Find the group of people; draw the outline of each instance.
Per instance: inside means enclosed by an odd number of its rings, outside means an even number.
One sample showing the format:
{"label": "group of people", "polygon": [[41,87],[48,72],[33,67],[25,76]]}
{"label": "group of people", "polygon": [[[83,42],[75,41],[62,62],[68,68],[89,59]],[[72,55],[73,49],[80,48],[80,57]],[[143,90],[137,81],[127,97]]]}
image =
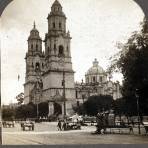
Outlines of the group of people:
{"label": "group of people", "polygon": [[[108,114],[107,114],[103,112],[104,113],[98,113],[96,119],[97,124],[96,128],[97,128],[96,132],[99,134],[107,132],[106,131],[106,127],[108,124]],[[103,131],[102,132],[102,130],[103,130]]]}
{"label": "group of people", "polygon": [[65,120],[60,120],[59,118],[57,126],[59,131],[63,131],[61,130],[65,131],[67,128],[67,121]]}

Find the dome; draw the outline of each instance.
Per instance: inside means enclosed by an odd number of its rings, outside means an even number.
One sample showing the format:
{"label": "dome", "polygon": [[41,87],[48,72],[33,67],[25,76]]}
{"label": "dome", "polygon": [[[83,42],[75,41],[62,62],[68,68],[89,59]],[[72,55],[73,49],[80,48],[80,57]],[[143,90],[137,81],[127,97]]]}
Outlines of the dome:
{"label": "dome", "polygon": [[99,63],[96,58],[93,63],[93,66],[90,68],[88,70],[86,74],[86,75],[90,75],[97,74],[105,73],[104,69],[100,66],[98,65]]}
{"label": "dome", "polygon": [[58,0],[55,0],[52,6],[52,7],[57,5],[58,6],[62,7]]}
{"label": "dome", "polygon": [[51,9],[51,11],[48,17],[55,15],[62,16],[66,18],[65,15],[62,10],[62,7],[58,0],[55,0],[55,1],[52,6]]}

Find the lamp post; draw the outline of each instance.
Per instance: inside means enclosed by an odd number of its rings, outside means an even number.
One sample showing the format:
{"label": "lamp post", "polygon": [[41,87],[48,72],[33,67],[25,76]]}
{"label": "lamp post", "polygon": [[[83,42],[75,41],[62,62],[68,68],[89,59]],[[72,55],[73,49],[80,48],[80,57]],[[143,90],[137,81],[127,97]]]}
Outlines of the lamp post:
{"label": "lamp post", "polygon": [[65,100],[66,102],[65,89],[65,72],[63,68],[63,78],[62,82],[63,90],[63,97],[64,103],[63,101],[64,105],[63,103],[64,107],[63,105],[64,109],[64,118],[66,115],[66,104]]}
{"label": "lamp post", "polygon": [[138,89],[136,89],[136,91],[135,95],[137,100],[136,101],[137,105],[137,109],[138,121],[138,133],[141,134],[140,123],[140,114],[139,101]]}

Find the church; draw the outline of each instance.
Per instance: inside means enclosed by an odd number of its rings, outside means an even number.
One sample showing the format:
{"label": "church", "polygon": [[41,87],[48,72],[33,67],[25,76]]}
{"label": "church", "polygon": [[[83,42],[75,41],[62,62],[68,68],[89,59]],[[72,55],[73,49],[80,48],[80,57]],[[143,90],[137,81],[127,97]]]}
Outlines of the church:
{"label": "church", "polygon": [[[48,23],[48,31],[45,35],[44,41],[42,40],[36,27],[35,22],[33,28],[30,32],[28,39],[28,50],[25,57],[26,65],[26,72],[24,88],[24,103],[26,104],[32,101],[34,104],[38,104],[42,102],[48,102],[49,106],[50,114],[61,114],[66,115],[74,113],[72,109],[74,104],[78,103],[85,99],[89,96],[94,95],[107,94],[112,95],[115,100],[120,97],[119,83],[114,83],[107,80],[107,76],[104,70],[98,64],[97,58],[93,63],[93,67],[91,67],[85,75],[85,82],[79,83],[75,83],[74,78],[74,71],[72,65],[71,47],[70,44],[72,39],[69,31],[66,30],[66,17],[62,9],[62,7],[58,0],[55,0],[51,7],[51,11],[47,17]],[[42,43],[44,43],[45,50],[42,49]]]}
{"label": "church", "polygon": [[76,95],[77,103],[84,103],[89,96],[100,95],[110,95],[115,100],[122,97],[121,96],[120,85],[118,81],[114,82],[111,81],[111,74],[106,71],[100,66],[98,61],[95,59],[92,64],[92,65],[85,74],[85,82],[83,82],[83,79],[81,83],[76,82],[75,85]]}
{"label": "church", "polygon": [[74,72],[72,67],[71,54],[70,44],[71,40],[70,32],[66,30],[66,17],[63,11],[60,3],[56,0],[51,7],[51,11],[47,18],[48,20],[48,31],[45,35],[45,38],[43,42],[45,46],[45,53],[42,49],[42,40],[36,27],[35,22],[33,29],[32,29],[28,38],[28,50],[25,57],[26,63],[26,74],[24,88],[24,103],[26,104],[32,102],[36,104],[42,102],[48,101],[51,107],[59,106],[58,113],[71,114],[72,110],[72,106],[75,102],[75,93],[74,76]]}

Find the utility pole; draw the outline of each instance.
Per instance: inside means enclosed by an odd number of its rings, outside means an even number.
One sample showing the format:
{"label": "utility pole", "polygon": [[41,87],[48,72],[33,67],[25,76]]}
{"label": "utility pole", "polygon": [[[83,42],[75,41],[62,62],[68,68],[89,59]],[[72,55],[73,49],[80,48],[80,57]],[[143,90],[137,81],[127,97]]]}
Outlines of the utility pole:
{"label": "utility pole", "polygon": [[37,119],[39,119],[39,114],[38,105],[38,101],[37,103]]}
{"label": "utility pole", "polygon": [[138,122],[138,133],[141,134],[140,123],[140,114],[139,101],[138,89],[136,89],[136,94],[137,104],[137,108]]}
{"label": "utility pole", "polygon": [[63,103],[64,107],[64,118],[66,115],[66,102],[65,89],[65,72],[63,68],[63,79],[62,83],[63,89],[63,93],[64,105]]}
{"label": "utility pole", "polygon": [[[0,145],[2,145],[2,107],[1,105],[0,112]],[[1,104],[1,97],[0,99],[0,106]]]}
{"label": "utility pole", "polygon": [[139,107],[139,95],[137,98],[137,107],[138,119],[138,133],[141,134],[140,123],[140,117],[139,110],[140,112]]}

